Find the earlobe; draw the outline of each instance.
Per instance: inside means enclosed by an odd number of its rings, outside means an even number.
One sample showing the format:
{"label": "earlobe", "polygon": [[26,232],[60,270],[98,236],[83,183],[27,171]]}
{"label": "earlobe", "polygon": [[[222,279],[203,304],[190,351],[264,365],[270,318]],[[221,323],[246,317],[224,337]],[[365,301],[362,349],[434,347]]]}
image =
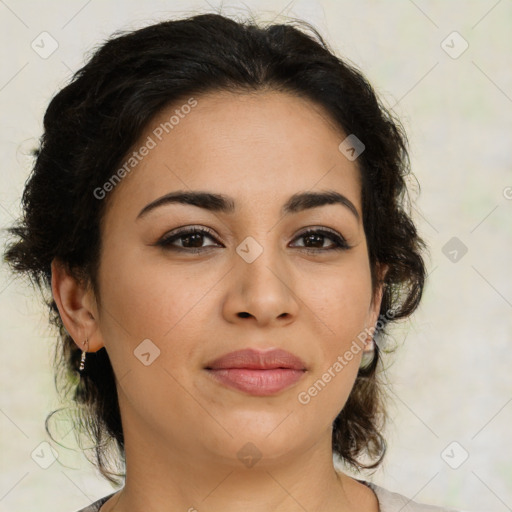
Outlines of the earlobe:
{"label": "earlobe", "polygon": [[80,349],[84,350],[84,343],[87,339],[87,352],[95,352],[104,346],[99,327],[96,320],[98,316],[93,306],[92,291],[85,286],[69,273],[64,264],[55,258],[51,263],[52,278],[51,284],[53,297],[57,305],[61,319],[66,329]]}
{"label": "earlobe", "polygon": [[366,353],[373,352],[375,348],[374,345],[374,341],[373,337],[368,336],[368,337],[365,342],[365,345],[363,349],[363,353]]}

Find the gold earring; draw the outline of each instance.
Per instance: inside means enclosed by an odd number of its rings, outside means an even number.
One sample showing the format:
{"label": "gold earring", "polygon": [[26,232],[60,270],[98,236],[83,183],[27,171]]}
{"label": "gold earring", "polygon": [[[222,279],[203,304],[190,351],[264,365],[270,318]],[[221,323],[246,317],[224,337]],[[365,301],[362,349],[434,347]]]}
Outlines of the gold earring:
{"label": "gold earring", "polygon": [[[79,371],[81,371],[84,369],[85,365],[86,352],[87,351],[83,350],[81,356]],[[86,343],[88,343],[88,338],[84,343],[84,350],[85,348]]]}

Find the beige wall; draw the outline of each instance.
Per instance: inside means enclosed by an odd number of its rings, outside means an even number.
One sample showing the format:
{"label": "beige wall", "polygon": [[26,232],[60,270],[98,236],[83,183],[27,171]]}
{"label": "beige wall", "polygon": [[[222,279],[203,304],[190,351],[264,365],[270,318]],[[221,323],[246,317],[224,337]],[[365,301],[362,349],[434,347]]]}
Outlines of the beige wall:
{"label": "beige wall", "polygon": [[[406,339],[388,372],[392,387],[391,425],[388,430],[389,450],[385,465],[371,477],[377,483],[420,501],[474,511],[512,509],[512,376],[512,282],[511,278],[512,244],[512,3],[508,1],[321,1],[246,1],[256,12],[264,8],[268,20],[288,5],[284,13],[313,21],[337,51],[357,64],[404,122],[409,134],[413,167],[422,187],[416,210],[419,226],[431,249],[429,282],[421,309],[412,320],[394,333],[399,342]],[[13,0],[0,3],[0,101],[1,121],[0,227],[6,227],[19,212],[19,199],[29,171],[27,154],[41,133],[42,115],[50,98],[82,64],[85,52],[116,29],[139,27],[165,17],[209,10],[207,2],[125,1],[88,2],[84,0],[43,2]],[[46,315],[30,288],[13,281],[4,265],[0,269],[1,374],[0,421],[0,512],[33,509],[70,512],[111,491],[79,455],[56,445],[60,461],[45,470],[35,464],[30,455],[45,440],[44,417],[57,404],[49,362],[53,345],[52,334],[46,326]],[[58,43],[57,50],[44,59],[30,47],[44,30]],[[455,470],[464,455],[466,450],[470,457]],[[468,252],[460,259],[462,242]],[[44,45],[49,52],[52,43],[49,38]],[[454,247],[444,245],[455,236]],[[245,12],[241,2],[235,11]]]}

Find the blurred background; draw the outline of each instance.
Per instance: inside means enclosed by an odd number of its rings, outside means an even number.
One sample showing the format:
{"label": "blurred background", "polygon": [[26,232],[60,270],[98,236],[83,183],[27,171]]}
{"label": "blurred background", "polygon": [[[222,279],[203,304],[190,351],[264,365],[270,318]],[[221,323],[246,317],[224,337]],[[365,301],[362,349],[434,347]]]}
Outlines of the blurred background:
{"label": "blurred background", "polygon": [[[388,453],[381,468],[374,473],[357,475],[415,500],[470,511],[512,511],[512,276],[512,4],[511,0],[437,1],[250,0],[222,3],[222,14],[243,18],[251,11],[262,21],[285,22],[288,16],[302,18],[314,24],[336,53],[360,67],[387,105],[401,118],[409,137],[413,171],[421,186],[420,194],[413,184],[414,215],[420,231],[430,246],[429,277],[422,306],[412,319],[391,332],[401,347],[387,360],[391,419],[387,429]],[[0,229],[11,225],[19,215],[22,190],[31,168],[29,154],[42,132],[42,117],[50,99],[84,63],[90,51],[116,30],[136,29],[163,19],[219,11],[220,2],[190,1],[83,0],[40,2],[24,0],[0,0],[0,108],[1,114]],[[68,449],[51,442],[43,427],[47,413],[58,406],[51,365],[55,337],[37,293],[11,275],[4,264],[0,268],[0,335],[2,368],[0,374],[0,512],[35,509],[70,512],[114,491],[75,448],[71,432],[65,439]]]}

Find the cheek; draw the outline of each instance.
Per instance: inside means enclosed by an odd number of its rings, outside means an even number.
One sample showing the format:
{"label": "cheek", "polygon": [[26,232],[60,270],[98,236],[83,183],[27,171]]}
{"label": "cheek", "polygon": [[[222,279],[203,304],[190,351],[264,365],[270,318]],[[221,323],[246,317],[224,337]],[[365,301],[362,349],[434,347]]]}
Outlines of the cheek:
{"label": "cheek", "polygon": [[[203,339],[205,324],[204,319],[210,315],[205,309],[209,303],[205,298],[219,278],[197,270],[195,278],[190,271],[184,272],[177,268],[171,269],[168,262],[145,264],[145,260],[133,253],[126,252],[112,253],[104,258],[104,270],[101,275],[102,297],[102,315],[101,328],[106,348],[117,378],[121,402],[130,402],[137,411],[155,423],[175,421],[172,414],[177,410],[186,417],[201,414],[202,408],[183,389],[191,389],[189,372],[195,348]],[[182,426],[175,426],[173,430],[179,431]],[[187,435],[185,427],[180,435]]]}
{"label": "cheek", "polygon": [[[106,250],[102,269],[100,273],[102,296],[102,315],[101,328],[106,348],[114,364],[131,367],[134,363],[134,353],[143,340],[149,339],[160,351],[160,364],[165,360],[165,366],[171,368],[180,368],[180,362],[187,358],[193,348],[187,339],[200,338],[200,329],[205,330],[204,319],[209,316],[205,309],[209,302],[205,299],[219,278],[205,271],[205,267],[193,269],[182,270],[177,266],[171,267],[163,258],[161,262],[144,263],[148,261],[135,251],[112,251],[109,255]],[[172,349],[172,353],[167,359],[166,353]]]}
{"label": "cheek", "polygon": [[305,304],[314,312],[318,319],[319,330],[318,334],[326,335],[325,340],[331,340],[326,346],[329,350],[341,349],[363,330],[368,319],[372,295],[372,291],[370,270],[366,259],[353,257],[347,260],[335,268],[322,269],[322,272],[304,273],[301,295],[304,299]]}
{"label": "cheek", "polygon": [[[318,344],[316,348],[318,357],[307,381],[300,389],[297,398],[299,403],[303,405],[309,414],[317,414],[312,411],[318,411],[318,417],[329,424],[343,407],[352,389],[359,368],[364,346],[365,332],[369,318],[372,291],[370,270],[366,259],[353,259],[336,272],[332,272],[327,276],[312,276],[305,284],[304,290],[308,290],[308,304],[318,320],[319,330],[316,340]],[[331,415],[325,415],[327,410]]]}

